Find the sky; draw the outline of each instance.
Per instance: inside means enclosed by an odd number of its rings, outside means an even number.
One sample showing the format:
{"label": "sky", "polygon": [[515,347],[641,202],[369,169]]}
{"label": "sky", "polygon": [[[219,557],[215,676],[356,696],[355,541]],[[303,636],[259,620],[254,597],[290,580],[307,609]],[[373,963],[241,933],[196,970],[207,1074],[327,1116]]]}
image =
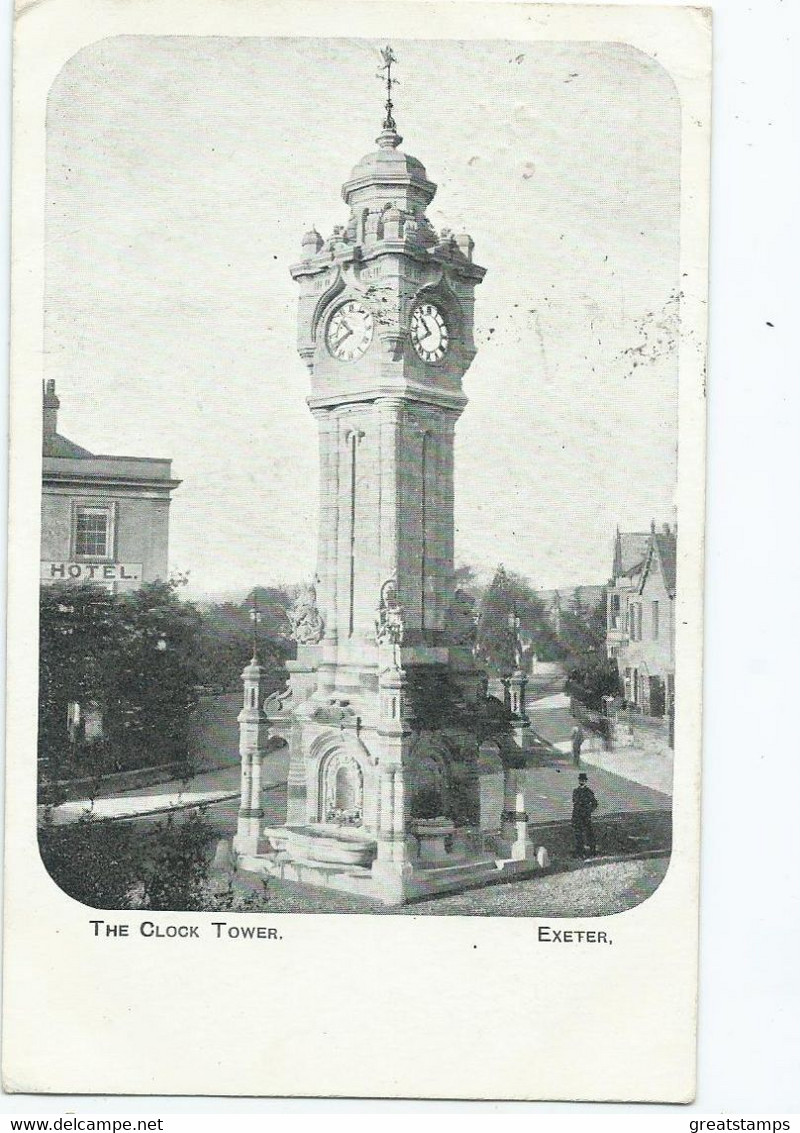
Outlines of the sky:
{"label": "sky", "polygon": [[[171,458],[180,484],[171,508],[170,565],[191,575],[187,596],[245,593],[251,586],[310,579],[317,551],[317,430],[305,403],[310,381],[296,350],[297,288],[287,269],[300,258],[300,238],[313,224],[325,236],[348,219],[340,188],[361,156],[373,150],[383,114],[377,41],[125,36],[98,41],[69,60],[54,83],[48,101],[45,320],[45,377],[56,379],[61,404],[59,431],[93,452]],[[499,561],[543,588],[602,582],[610,575],[615,528],[638,530],[673,520],[677,459],[677,369],[680,106],[671,79],[656,61],[623,44],[393,41],[398,58],[395,115],[405,151],[420,159],[439,189],[427,213],[434,226],[469,232],[487,276],[476,292],[476,358],[464,380],[469,402],[456,430],[456,559],[489,576]]]}

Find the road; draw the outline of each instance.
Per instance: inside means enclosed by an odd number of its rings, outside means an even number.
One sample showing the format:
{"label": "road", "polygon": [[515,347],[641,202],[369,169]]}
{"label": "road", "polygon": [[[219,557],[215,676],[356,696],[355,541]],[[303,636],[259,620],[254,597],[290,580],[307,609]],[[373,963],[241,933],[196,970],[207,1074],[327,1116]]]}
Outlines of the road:
{"label": "road", "polygon": [[[199,707],[195,730],[196,760],[213,769],[201,771],[187,783],[171,782],[114,793],[115,798],[149,798],[177,794],[181,792],[204,793],[221,792],[238,795],[240,780],[235,697],[207,698]],[[571,813],[571,793],[578,780],[569,758],[565,757],[549,766],[529,769],[525,774],[526,806],[532,823],[539,824],[568,820]],[[584,766],[600,804],[599,815],[628,814],[669,809],[671,802],[668,794],[594,766]],[[562,743],[568,739],[574,723],[566,697],[547,693],[544,683],[537,688],[529,706],[532,728],[551,743]],[[265,758],[262,775],[263,800],[267,824],[281,825],[285,819],[286,781],[288,770],[288,749],[283,749]],[[209,807],[207,812],[218,830],[230,833],[235,829],[238,797]]]}

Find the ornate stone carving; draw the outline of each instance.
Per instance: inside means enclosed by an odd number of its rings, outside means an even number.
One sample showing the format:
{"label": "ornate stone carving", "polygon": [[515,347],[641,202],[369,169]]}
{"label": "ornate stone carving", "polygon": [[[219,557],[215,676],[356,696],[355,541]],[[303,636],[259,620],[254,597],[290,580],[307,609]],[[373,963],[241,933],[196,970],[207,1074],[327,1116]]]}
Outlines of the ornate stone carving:
{"label": "ornate stone carving", "polygon": [[316,644],[322,639],[324,632],[324,622],[317,608],[316,599],[316,590],[313,584],[302,588],[289,614],[292,630],[292,636],[299,645]]}
{"label": "ornate stone carving", "polygon": [[332,696],[326,704],[322,704],[314,710],[311,718],[316,722],[341,727],[356,725],[359,719],[348,700]]}
{"label": "ornate stone carving", "polygon": [[404,632],[404,625],[403,610],[397,601],[396,592],[396,584],[394,579],[389,579],[381,586],[380,600],[376,622],[376,639],[379,645],[402,645]]}
{"label": "ornate stone carving", "polygon": [[273,717],[285,711],[292,701],[293,693],[290,682],[287,681],[284,688],[275,692],[268,696],[264,702],[263,707],[264,714],[268,717]]}

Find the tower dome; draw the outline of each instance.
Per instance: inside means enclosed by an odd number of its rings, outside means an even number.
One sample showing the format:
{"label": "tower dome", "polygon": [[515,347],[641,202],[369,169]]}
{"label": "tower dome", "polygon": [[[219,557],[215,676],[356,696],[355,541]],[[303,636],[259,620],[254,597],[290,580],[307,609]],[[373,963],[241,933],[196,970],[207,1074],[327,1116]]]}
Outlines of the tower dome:
{"label": "tower dome", "polygon": [[424,209],[432,200],[437,188],[436,184],[428,180],[424,165],[416,158],[403,152],[399,148],[403,138],[393,129],[384,129],[376,140],[378,149],[364,156],[354,167],[349,178],[342,187],[343,200],[352,208],[383,200],[395,200],[410,211],[416,211],[413,206]]}

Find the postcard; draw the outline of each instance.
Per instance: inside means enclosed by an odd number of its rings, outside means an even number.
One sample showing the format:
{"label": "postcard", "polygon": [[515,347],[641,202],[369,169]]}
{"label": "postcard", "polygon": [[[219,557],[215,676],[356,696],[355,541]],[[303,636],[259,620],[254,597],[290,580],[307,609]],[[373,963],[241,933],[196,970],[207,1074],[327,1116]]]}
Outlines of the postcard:
{"label": "postcard", "polygon": [[710,45],[708,9],[467,3],[166,3],[49,0],[18,4],[15,35],[8,700],[3,1075],[8,1092],[691,1101],[695,1082],[702,642]]}

